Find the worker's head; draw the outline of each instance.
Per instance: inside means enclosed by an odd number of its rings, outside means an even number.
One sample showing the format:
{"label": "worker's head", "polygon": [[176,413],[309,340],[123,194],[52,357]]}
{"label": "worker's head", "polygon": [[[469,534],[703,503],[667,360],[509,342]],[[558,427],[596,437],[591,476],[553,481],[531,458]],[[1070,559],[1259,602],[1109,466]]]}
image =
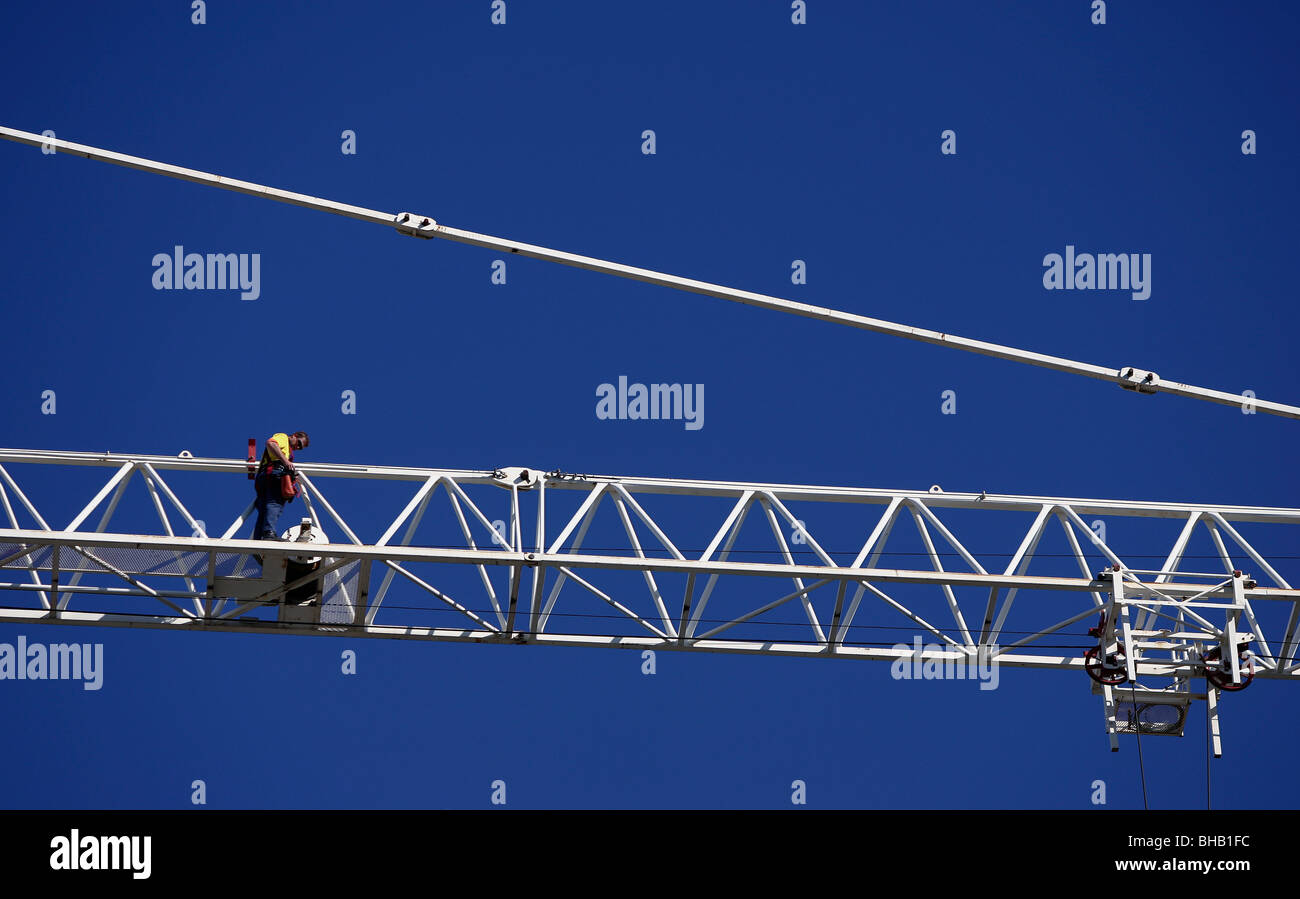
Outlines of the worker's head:
{"label": "worker's head", "polygon": [[306,432],[300,431],[296,431],[290,438],[290,448],[294,451],[298,451],[307,448],[310,444],[309,436]]}

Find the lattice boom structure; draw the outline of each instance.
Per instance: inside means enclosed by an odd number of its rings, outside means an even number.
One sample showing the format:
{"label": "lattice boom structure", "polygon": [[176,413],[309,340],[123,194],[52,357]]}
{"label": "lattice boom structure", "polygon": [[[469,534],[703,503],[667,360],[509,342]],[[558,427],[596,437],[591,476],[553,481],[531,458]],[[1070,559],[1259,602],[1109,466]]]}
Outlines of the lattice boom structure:
{"label": "lattice boom structure", "polygon": [[[252,495],[243,460],[0,449],[0,593],[0,620],[19,622],[702,651],[812,657],[1088,670],[1106,697],[1111,734],[1125,731],[1121,700],[1134,706],[1142,732],[1178,731],[1189,699],[1214,698],[1217,688],[1193,694],[1190,679],[1212,674],[1211,686],[1232,690],[1259,678],[1300,678],[1295,658],[1300,598],[1265,552],[1294,545],[1300,509],[1164,503],[574,475],[523,468],[478,471],[299,463],[305,514],[315,532],[343,538],[311,545],[313,573],[285,580],[303,546],[242,539],[252,502],[218,535],[191,511],[197,502],[236,504]],[[1086,518],[1163,520],[1173,531],[1157,565],[1137,563]],[[71,469],[107,469],[108,477],[64,527],[53,527],[33,499],[54,473],[66,494]],[[1185,570],[1198,534],[1220,572]],[[1142,721],[1145,704],[1181,708],[1176,725]],[[1004,542],[1007,552],[977,554],[966,547],[961,533]],[[1053,641],[1101,618],[1087,639],[1063,652]],[[122,502],[134,492],[148,514],[123,525]],[[202,476],[204,487],[185,503],[172,482]],[[1258,549],[1242,532],[1249,526],[1265,536]],[[1044,552],[1050,534],[1066,551]],[[379,487],[389,490],[391,509],[384,509]],[[908,539],[916,551],[887,549]],[[1058,570],[1030,575],[1030,565]],[[881,565],[901,555],[908,565]]]}

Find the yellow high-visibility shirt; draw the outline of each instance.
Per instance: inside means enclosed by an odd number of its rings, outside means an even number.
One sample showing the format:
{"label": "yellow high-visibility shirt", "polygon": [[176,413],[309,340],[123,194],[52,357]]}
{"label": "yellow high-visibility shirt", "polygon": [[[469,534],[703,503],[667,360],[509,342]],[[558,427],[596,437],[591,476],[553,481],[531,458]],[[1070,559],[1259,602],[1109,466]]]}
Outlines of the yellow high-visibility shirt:
{"label": "yellow high-visibility shirt", "polygon": [[269,466],[277,463],[279,460],[275,458],[270,449],[268,444],[274,442],[285,460],[291,459],[291,452],[288,435],[284,433],[276,433],[269,438],[267,442],[268,446],[264,450],[261,459],[260,467],[264,469]]}

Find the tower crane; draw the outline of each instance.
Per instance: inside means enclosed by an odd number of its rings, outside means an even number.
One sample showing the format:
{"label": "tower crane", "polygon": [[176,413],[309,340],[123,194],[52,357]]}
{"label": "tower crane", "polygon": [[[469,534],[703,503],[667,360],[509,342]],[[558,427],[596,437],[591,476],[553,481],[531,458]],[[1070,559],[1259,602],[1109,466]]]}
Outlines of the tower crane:
{"label": "tower crane", "polygon": [[[1100,697],[1111,749],[1120,734],[1181,735],[1192,701],[1206,700],[1214,756],[1221,755],[1219,696],[1245,689],[1256,679],[1299,679],[1300,595],[1268,559],[1272,547],[1294,544],[1300,509],[1206,504],[922,491],[575,474],[532,467],[466,470],[298,462],[306,515],[281,544],[237,538],[254,504],[219,531],[209,529],[163,475],[180,471],[224,484],[249,472],[250,460],[0,448],[0,590],[13,599],[0,607],[0,621],[52,624],[732,653],[880,661],[978,671],[988,666],[1071,669]],[[4,139],[379,224],[413,237],[447,239],[801,316],[1117,383],[1127,390],[1240,405],[1244,396],[1169,380],[1131,365],[1116,369],[909,326],[454,228],[421,214],[372,210],[0,126]],[[54,527],[29,496],[42,474],[72,467],[106,470],[108,478],[66,526]],[[1089,515],[1168,519],[1178,531],[1157,567],[1142,567],[1136,549],[1113,545],[1087,523]],[[365,485],[384,482],[407,492],[402,510],[366,539],[322,483]],[[158,519],[149,533],[109,529],[130,484],[142,485]],[[920,541],[922,566],[881,565],[897,524],[910,520]],[[1028,573],[1047,534],[1065,539],[1074,575]],[[1006,537],[1005,567],[971,552],[958,532]],[[1198,536],[1211,540],[1217,571],[1188,571],[1189,545]],[[1084,651],[1064,651],[1051,641],[1079,622],[1093,622]],[[584,547],[603,508],[619,546]],[[1266,414],[1300,419],[1300,407],[1251,397],[1249,402]],[[396,606],[388,592],[400,577],[427,606]],[[413,541],[422,523],[450,541],[429,546]],[[596,632],[584,631],[582,609],[601,610]],[[767,525],[763,543],[743,527],[748,519]],[[795,610],[794,621],[772,621],[776,611]],[[680,534],[693,530],[701,546],[689,547]],[[880,640],[882,629],[911,640]]]}

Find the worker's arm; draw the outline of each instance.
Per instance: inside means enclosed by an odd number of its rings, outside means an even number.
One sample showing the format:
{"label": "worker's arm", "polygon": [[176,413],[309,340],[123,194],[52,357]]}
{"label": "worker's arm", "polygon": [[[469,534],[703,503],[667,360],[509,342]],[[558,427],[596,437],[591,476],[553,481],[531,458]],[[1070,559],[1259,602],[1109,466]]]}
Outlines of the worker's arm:
{"label": "worker's arm", "polygon": [[273,457],[278,460],[286,469],[290,475],[296,476],[296,470],[292,464],[282,453],[277,442],[273,439],[267,440],[267,447]]}

